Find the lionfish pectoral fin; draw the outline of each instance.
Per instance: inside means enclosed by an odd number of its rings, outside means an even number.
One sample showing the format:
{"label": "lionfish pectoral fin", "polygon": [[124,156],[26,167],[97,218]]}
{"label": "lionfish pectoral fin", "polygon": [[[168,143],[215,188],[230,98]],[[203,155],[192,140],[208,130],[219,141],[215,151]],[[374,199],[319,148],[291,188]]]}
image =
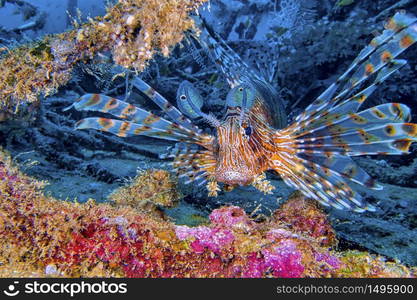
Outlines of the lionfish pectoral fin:
{"label": "lionfish pectoral fin", "polygon": [[417,141],[417,124],[403,122],[409,118],[409,109],[404,104],[388,103],[342,118],[325,122],[320,126],[304,127],[305,122],[292,124],[291,131],[276,131],[276,143],[280,149],[272,163],[272,168],[276,170],[288,184],[301,190],[305,195],[313,198],[326,205],[358,211],[373,210],[374,208],[363,201],[361,195],[356,192],[349,186],[348,181],[376,190],[383,189],[373,179],[352,160],[350,156],[383,154],[382,155],[407,153],[411,144]]}
{"label": "lionfish pectoral fin", "polygon": [[125,121],[113,119],[94,117],[89,117],[76,122],[75,129],[93,129],[111,133],[120,137],[127,137],[140,135],[168,140],[192,143],[199,143],[199,135],[190,134],[188,131],[181,132],[180,130],[175,131],[168,128],[151,126]]}
{"label": "lionfish pectoral fin", "polygon": [[164,126],[168,127],[172,122],[166,120],[158,116],[124,101],[108,96],[100,94],[85,94],[79,98],[70,106],[65,109],[66,110],[73,108],[79,111],[95,111],[109,114],[120,119],[137,123],[142,123],[145,125],[155,126],[160,128]]}
{"label": "lionfish pectoral fin", "polygon": [[[348,98],[350,93],[356,88],[369,79],[373,74],[378,74],[374,83],[377,85],[406,63],[404,60],[395,60],[395,58],[417,41],[417,17],[398,11],[388,22],[382,34],[374,38],[368,46],[363,49],[345,73],[344,73],[314,101],[306,108],[305,112],[299,115],[295,120],[299,122],[309,119],[312,120],[313,116],[319,117],[324,112],[330,111],[335,108],[357,98],[353,97]],[[360,95],[367,97],[375,90],[375,85],[370,85],[365,95]],[[365,98],[355,107],[357,111]],[[342,91],[338,92],[341,87]]]}
{"label": "lionfish pectoral fin", "polygon": [[[394,103],[389,103],[377,106],[355,114],[351,114],[337,121],[333,120],[318,127],[309,128],[296,123],[292,125],[293,132],[285,131],[277,132],[277,144],[281,149],[273,163],[273,168],[282,176],[286,183],[301,190],[305,195],[313,198],[326,205],[358,211],[373,210],[374,208],[363,201],[361,195],[356,192],[347,184],[351,182],[376,190],[382,189],[382,186],[378,184],[349,157],[351,156],[380,154],[384,155],[407,153],[411,144],[417,141],[417,124],[403,122],[409,118],[409,110],[407,106]],[[285,138],[290,136],[290,141],[282,142],[284,133]]]}
{"label": "lionfish pectoral fin", "polygon": [[[383,189],[373,179],[352,160],[350,156],[383,154],[383,155],[407,153],[411,144],[417,141],[417,124],[406,123],[410,118],[410,110],[407,106],[396,103],[387,103],[358,112],[361,105],[380,83],[402,67],[407,62],[394,59],[417,40],[417,19],[413,16],[399,12],[391,18],[383,33],[377,37],[363,50],[344,74],[315,100],[301,115],[296,118],[296,122],[287,128],[276,132],[276,144],[279,150],[271,161],[271,168],[276,170],[288,184],[301,190],[305,195],[313,198],[326,205],[358,211],[374,210],[374,207],[364,202],[361,195],[353,190],[348,183],[356,183],[375,190]],[[357,92],[357,88],[374,74],[376,74],[374,81]]]}
{"label": "lionfish pectoral fin", "polygon": [[395,103],[390,103],[373,107],[358,113],[339,118],[332,118],[318,126],[312,123],[312,129],[308,125],[304,127],[308,122],[295,123],[290,128],[292,132],[288,129],[284,131],[277,131],[277,144],[281,149],[273,163],[273,167],[289,185],[300,189],[307,196],[314,198],[324,204],[333,206],[337,208],[345,208],[357,211],[371,210],[375,209],[363,201],[361,195],[356,192],[349,186],[348,181],[376,190],[383,189],[373,179],[352,160],[349,156],[370,155],[380,154],[385,155],[407,153],[411,144],[417,141],[417,124],[403,122],[409,119],[410,113],[407,106]]}
{"label": "lionfish pectoral fin", "polygon": [[157,105],[161,108],[161,109],[171,120],[177,124],[181,125],[183,127],[196,132],[199,133],[201,132],[201,129],[194,125],[191,120],[154,89],[141,79],[136,76],[132,81],[133,86],[143,93]]}
{"label": "lionfish pectoral fin", "polygon": [[73,108],[79,111],[95,111],[109,114],[122,120],[95,117],[83,119],[77,122],[76,129],[94,129],[108,132],[123,137],[141,135],[176,141],[186,141],[192,143],[200,141],[200,134],[197,132],[165,119],[145,110],[118,99],[104,95],[98,94],[86,94],[82,96],[70,106],[65,109]]}
{"label": "lionfish pectoral fin", "polygon": [[[300,191],[307,197],[313,198],[325,206],[331,206],[338,209],[346,209],[358,212],[370,211],[374,211],[375,207],[364,202],[361,195],[353,190],[345,181],[343,177],[334,172],[329,169],[320,166],[312,162],[289,156],[274,162],[273,169],[278,172],[286,184]],[[287,161],[291,158],[291,162]]]}

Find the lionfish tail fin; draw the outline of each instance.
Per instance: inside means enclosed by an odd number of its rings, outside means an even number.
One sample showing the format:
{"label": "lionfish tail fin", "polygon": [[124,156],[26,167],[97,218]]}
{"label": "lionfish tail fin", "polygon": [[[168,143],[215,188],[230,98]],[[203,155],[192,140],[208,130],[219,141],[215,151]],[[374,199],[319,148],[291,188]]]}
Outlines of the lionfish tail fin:
{"label": "lionfish tail fin", "polygon": [[[383,104],[358,112],[360,106],[379,84],[404,65],[407,61],[394,59],[417,40],[417,19],[413,16],[399,12],[390,19],[383,33],[374,39],[360,54],[344,74],[312,103],[289,127],[275,133],[275,143],[279,149],[272,162],[272,168],[278,171],[289,185],[301,190],[306,196],[314,198],[323,204],[341,209],[348,209],[360,212],[376,210],[373,206],[365,202],[360,194],[351,188],[351,184],[355,183],[373,189],[383,189],[373,179],[352,160],[351,156],[370,155],[394,155],[407,153],[411,144],[417,141],[417,124],[408,123],[411,118],[410,109],[405,105],[397,103]],[[358,91],[357,87],[374,75],[375,80]]]}

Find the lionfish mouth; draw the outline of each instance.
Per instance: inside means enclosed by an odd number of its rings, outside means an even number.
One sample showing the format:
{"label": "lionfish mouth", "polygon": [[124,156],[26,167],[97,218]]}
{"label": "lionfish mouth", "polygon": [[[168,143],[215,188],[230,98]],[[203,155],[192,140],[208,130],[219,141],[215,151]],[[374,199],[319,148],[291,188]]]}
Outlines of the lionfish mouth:
{"label": "lionfish mouth", "polygon": [[254,179],[254,177],[249,175],[250,174],[245,174],[246,172],[228,170],[228,171],[221,172],[217,172],[216,177],[216,181],[224,183],[230,185],[238,185],[243,186],[248,185],[252,183]]}

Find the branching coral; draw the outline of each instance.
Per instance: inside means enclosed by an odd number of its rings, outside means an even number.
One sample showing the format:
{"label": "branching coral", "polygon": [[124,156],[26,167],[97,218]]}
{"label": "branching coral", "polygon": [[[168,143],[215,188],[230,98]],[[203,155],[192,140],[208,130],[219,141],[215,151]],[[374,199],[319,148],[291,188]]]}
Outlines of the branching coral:
{"label": "branching coral", "polygon": [[59,87],[67,83],[70,78],[72,69],[76,63],[93,58],[96,54],[102,51],[110,51],[113,55],[114,61],[124,67],[142,71],[148,62],[158,50],[165,55],[169,54],[170,48],[182,40],[184,31],[190,29],[193,25],[193,20],[187,17],[189,13],[207,0],[169,0],[165,1],[151,0],[120,0],[116,5],[109,7],[105,16],[93,19],[72,31],[52,36],[47,36],[42,40],[6,51],[0,60],[0,71],[2,75],[0,82],[0,111],[6,111],[10,114],[16,114],[20,103],[37,103],[39,95],[48,95],[54,92]]}
{"label": "branching coral", "polygon": [[[297,195],[285,207],[298,207],[299,216],[297,223],[304,217],[305,224],[313,224],[314,230],[310,231],[295,224],[280,225],[286,218],[284,209],[278,210],[273,219],[257,224],[239,207],[223,207],[212,212],[210,216],[210,224],[196,227],[180,226],[126,206],[114,207],[108,204],[97,204],[93,201],[83,204],[60,201],[44,196],[41,189],[44,184],[20,173],[6,154],[0,152],[0,276],[82,276],[173,277],[386,277],[404,277],[415,276],[416,270],[407,268],[399,264],[385,262],[382,258],[363,253],[334,251],[323,245],[322,235],[330,231],[317,229],[326,227],[325,214]],[[312,215],[314,221],[308,221]]]}

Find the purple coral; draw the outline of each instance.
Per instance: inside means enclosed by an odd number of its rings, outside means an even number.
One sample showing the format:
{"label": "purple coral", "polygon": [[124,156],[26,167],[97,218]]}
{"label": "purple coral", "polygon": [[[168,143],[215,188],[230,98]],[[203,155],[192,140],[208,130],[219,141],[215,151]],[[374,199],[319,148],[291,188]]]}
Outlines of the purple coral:
{"label": "purple coral", "polygon": [[298,250],[295,242],[289,239],[285,240],[282,240],[278,246],[275,246],[270,249],[261,250],[264,256],[265,266],[271,269],[273,276],[276,277],[294,278],[301,277],[304,271],[304,267],[302,264],[302,253]]}
{"label": "purple coral", "polygon": [[194,227],[191,228],[187,226],[176,226],[175,230],[177,237],[181,240],[185,240],[190,238],[194,238],[194,240],[191,244],[191,246],[196,253],[203,253],[206,248],[212,251],[217,254],[221,253],[221,249],[225,248],[231,244],[234,240],[234,236],[231,230],[220,228],[212,228],[204,226]]}
{"label": "purple coral", "polygon": [[181,240],[185,240],[193,237],[194,241],[191,244],[192,249],[197,253],[203,253],[206,248],[218,254],[225,248],[230,245],[235,239],[233,232],[230,228],[248,228],[252,223],[242,208],[235,206],[231,206],[229,207],[224,207],[214,210],[210,215],[210,219],[212,223],[213,227],[202,226],[196,227],[180,226],[176,226],[175,230],[177,237]]}
{"label": "purple coral", "polygon": [[316,254],[315,252],[315,258],[317,262],[321,262],[325,263],[326,267],[326,268],[329,272],[331,269],[338,269],[341,267],[341,263],[339,259],[335,256],[330,254],[329,252],[321,253],[317,252]]}
{"label": "purple coral", "polygon": [[283,240],[276,246],[261,251],[262,255],[255,253],[251,253],[247,258],[247,264],[243,276],[245,277],[258,278],[263,276],[268,270],[274,277],[289,278],[297,278],[302,276],[305,268],[302,264],[302,254],[298,248],[297,250],[297,244],[288,238],[287,240]]}

